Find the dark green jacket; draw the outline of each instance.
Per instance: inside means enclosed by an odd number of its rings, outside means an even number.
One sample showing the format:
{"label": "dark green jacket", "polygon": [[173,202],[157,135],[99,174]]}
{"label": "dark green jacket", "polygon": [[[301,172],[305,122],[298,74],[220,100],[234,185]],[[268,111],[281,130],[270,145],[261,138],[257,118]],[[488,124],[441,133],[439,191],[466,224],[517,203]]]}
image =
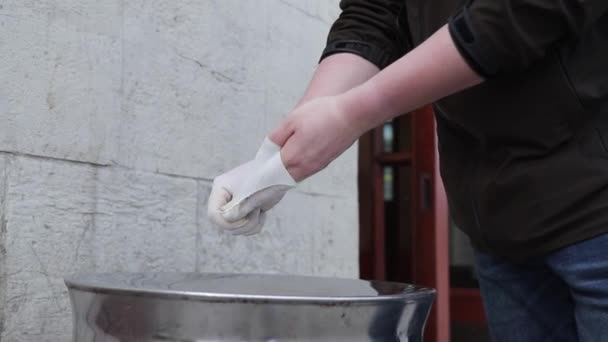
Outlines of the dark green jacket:
{"label": "dark green jacket", "polygon": [[459,50],[470,66],[486,79],[485,83],[435,103],[442,177],[447,191],[451,214],[456,224],[468,234],[477,249],[514,260],[535,256],[608,232],[608,0],[475,0],[466,2],[453,0],[342,0],[342,14],[332,27],[323,57],[340,52],[356,53],[382,68],[399,58],[447,23]]}

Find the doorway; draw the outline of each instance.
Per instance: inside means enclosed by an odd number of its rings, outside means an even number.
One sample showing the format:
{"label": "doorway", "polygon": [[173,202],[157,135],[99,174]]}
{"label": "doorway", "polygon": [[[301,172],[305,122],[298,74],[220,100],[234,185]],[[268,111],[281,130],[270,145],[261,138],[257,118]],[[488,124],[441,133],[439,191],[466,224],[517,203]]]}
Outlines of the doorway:
{"label": "doorway", "polygon": [[473,273],[471,250],[466,238],[449,221],[447,201],[439,176],[434,117],[431,105],[418,110],[386,123],[363,136],[359,142],[359,175],[360,233],[360,273],[362,278],[403,282],[436,288],[438,295],[425,332],[425,341],[430,342],[489,342],[478,286]]}

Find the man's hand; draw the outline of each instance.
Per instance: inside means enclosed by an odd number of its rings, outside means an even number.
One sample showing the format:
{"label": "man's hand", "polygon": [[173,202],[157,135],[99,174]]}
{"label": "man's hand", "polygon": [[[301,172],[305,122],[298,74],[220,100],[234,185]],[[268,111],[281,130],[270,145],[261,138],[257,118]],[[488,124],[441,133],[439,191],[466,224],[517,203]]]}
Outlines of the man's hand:
{"label": "man's hand", "polygon": [[283,161],[292,177],[299,182],[324,168],[342,153],[365,132],[399,115],[410,112],[434,101],[480,83],[483,81],[469,66],[457,50],[446,25],[430,38],[418,47],[366,81],[338,95],[317,98],[303,104],[292,111],[284,122],[268,136],[271,140],[282,147],[281,154]]}
{"label": "man's hand", "polygon": [[288,171],[295,180],[299,182],[324,168],[353,144],[360,135],[364,133],[365,128],[359,127],[356,122],[348,120],[345,110],[341,104],[339,96],[318,97],[301,105],[291,112],[288,116],[269,136],[270,140],[281,147],[281,158]]}
{"label": "man's hand", "polygon": [[[281,154],[287,153],[287,160],[297,161],[295,154],[300,150],[297,143],[302,127],[310,127],[309,122],[305,125],[298,123],[295,116],[285,121],[283,126],[275,130],[276,134],[272,139],[275,143],[266,140],[254,160],[244,164],[216,178],[208,204],[208,216],[213,223],[234,234],[253,235],[262,229],[267,211],[279,202],[287,190],[296,184],[283,165]],[[340,53],[325,58],[318,67],[304,95],[296,107],[300,108],[313,99],[342,93],[364,82],[378,72],[377,67],[361,57],[347,53]],[[282,146],[289,136],[295,137],[288,149],[281,153],[276,143],[280,141]],[[328,108],[323,103],[333,102],[330,97],[315,105],[326,112]],[[301,113],[305,113],[316,107],[308,106]],[[293,172],[297,175],[303,171],[295,168]],[[268,182],[268,175],[272,175],[273,181]],[[297,179],[304,179],[304,174]]]}

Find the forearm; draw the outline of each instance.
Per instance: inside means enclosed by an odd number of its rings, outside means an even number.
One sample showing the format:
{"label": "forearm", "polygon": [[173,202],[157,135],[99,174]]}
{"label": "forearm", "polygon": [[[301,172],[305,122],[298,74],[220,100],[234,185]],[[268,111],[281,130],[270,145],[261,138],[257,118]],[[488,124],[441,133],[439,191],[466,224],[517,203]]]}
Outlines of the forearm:
{"label": "forearm", "polygon": [[318,66],[309,84],[307,89],[297,105],[298,106],[310,100],[318,97],[338,95],[343,93],[365,82],[378,73],[379,69],[374,64],[359,56],[348,53],[339,53],[324,58]]}
{"label": "forearm", "polygon": [[480,83],[483,81],[469,66],[458,51],[448,31],[447,26],[445,26],[418,47],[383,70],[366,82],[340,96],[340,102],[345,106],[345,110],[350,120],[358,125],[361,131],[365,131],[377,126],[394,117],[411,111],[449,95]]}

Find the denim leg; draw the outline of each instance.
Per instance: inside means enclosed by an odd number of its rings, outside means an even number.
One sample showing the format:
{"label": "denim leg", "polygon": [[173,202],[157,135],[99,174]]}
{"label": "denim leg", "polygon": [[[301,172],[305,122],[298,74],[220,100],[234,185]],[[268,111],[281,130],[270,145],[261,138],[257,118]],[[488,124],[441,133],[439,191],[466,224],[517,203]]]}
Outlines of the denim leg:
{"label": "denim leg", "polygon": [[575,244],[551,254],[546,259],[548,266],[567,283],[570,288],[575,305],[575,314],[580,342],[601,342],[608,341],[608,235],[601,236]]}
{"label": "denim leg", "polygon": [[498,342],[578,342],[574,312],[574,304],[567,285],[550,270],[542,260],[535,260],[520,264],[515,264],[478,252],[476,256],[476,267],[484,304],[493,341]]}

